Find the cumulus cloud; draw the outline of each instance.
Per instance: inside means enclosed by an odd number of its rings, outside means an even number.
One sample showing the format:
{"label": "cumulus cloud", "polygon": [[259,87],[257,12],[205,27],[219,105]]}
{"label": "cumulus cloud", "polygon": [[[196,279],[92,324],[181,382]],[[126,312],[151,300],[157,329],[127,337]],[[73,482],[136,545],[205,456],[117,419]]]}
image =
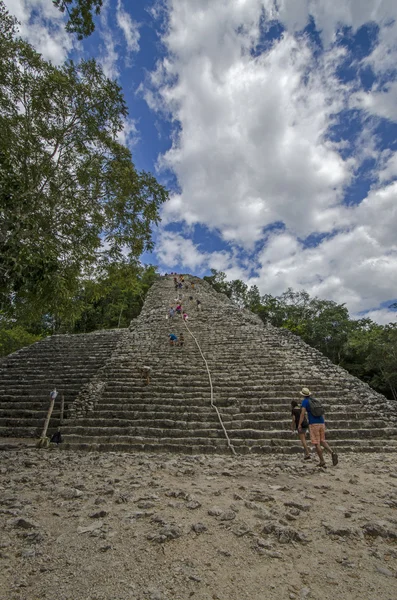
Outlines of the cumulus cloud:
{"label": "cumulus cloud", "polygon": [[50,61],[56,65],[62,64],[71,50],[75,41],[72,36],[65,31],[65,19],[58,9],[53,6],[52,2],[45,0],[4,0],[6,6],[10,13],[17,18],[20,24],[19,29],[21,36],[34,46],[37,51],[42,54],[45,59]]}
{"label": "cumulus cloud", "polygon": [[124,9],[121,0],[118,0],[117,6],[116,13],[117,22],[122,31],[124,35],[127,47],[127,51],[130,53],[139,51],[139,38],[140,40],[139,26]]}
{"label": "cumulus cloud", "polygon": [[113,25],[110,21],[109,5],[102,9],[100,23],[100,35],[103,42],[100,49],[99,61],[106,76],[111,79],[117,79],[120,74],[120,58],[122,57],[126,65],[130,67],[130,60],[131,54],[139,51],[139,41],[140,37],[139,28],[139,24],[132,19],[129,13],[124,10],[121,0],[117,1],[115,17],[117,24],[122,32],[125,44],[123,46],[121,36],[117,34]]}
{"label": "cumulus cloud", "polygon": [[231,254],[227,252],[202,252],[197,244],[194,244],[192,240],[180,234],[176,234],[168,231],[162,231],[159,236],[156,249],[156,254],[162,264],[172,268],[182,265],[186,268],[196,272],[203,272],[211,268],[218,270],[224,270],[232,267],[231,258]]}
{"label": "cumulus cloud", "polygon": [[117,79],[120,73],[120,70],[118,64],[119,55],[116,49],[116,43],[112,32],[108,26],[105,18],[100,19],[102,23],[101,36],[103,43],[101,47],[100,54],[98,61],[102,67],[105,76],[111,79]]}
{"label": "cumulus cloud", "polygon": [[118,134],[118,141],[122,144],[131,147],[136,144],[139,140],[139,136],[138,131],[136,125],[136,121],[132,118],[128,117],[124,119],[123,128]]}
{"label": "cumulus cloud", "polygon": [[[344,109],[355,107],[361,114],[397,120],[395,96],[397,88],[392,78],[386,85],[377,80],[369,91],[359,90],[359,79],[343,85],[337,72],[350,52],[338,41],[348,27],[354,33],[365,24],[372,24],[374,32],[374,45],[367,57],[356,63],[356,68],[370,65],[375,76],[389,72],[381,64],[386,59],[389,71],[397,64],[397,47],[393,35],[397,14],[397,3],[387,0],[375,3],[369,0],[319,0],[250,0],[225,3],[221,0],[169,0],[167,26],[162,39],[166,53],[151,76],[144,93],[149,106],[167,116],[176,124],[171,148],[159,158],[159,168],[170,169],[176,175],[179,188],[163,209],[164,223],[177,222],[191,226],[200,222],[237,250],[222,256],[228,277],[240,277],[258,285],[263,293],[279,294],[290,286],[346,304],[353,313],[373,309],[380,320],[386,318],[387,309],[375,310],[381,303],[395,297],[397,277],[395,156],[391,151],[377,152],[372,122],[362,119],[362,130],[355,143],[331,143],[330,129]],[[180,264],[197,271],[210,267],[212,254],[186,238],[168,232],[161,240],[159,253],[165,264],[175,265],[176,253]],[[360,167],[369,157],[378,161],[377,183],[357,207],[344,204],[347,187],[353,182]],[[263,31],[273,19],[284,25],[283,34],[263,47]],[[313,39],[301,33],[312,17],[323,43],[322,51],[313,46]],[[311,234],[322,234],[316,247],[306,247],[304,239]],[[254,249],[261,243],[262,249],[248,263],[240,258]],[[272,231],[281,222],[283,227]]]}
{"label": "cumulus cloud", "polygon": [[382,89],[381,91],[359,92],[352,97],[351,105],[360,108],[371,114],[388,119],[392,121],[397,121],[397,81],[394,81]]}
{"label": "cumulus cloud", "polygon": [[[312,231],[326,230],[334,224],[333,208],[341,201],[344,188],[350,180],[355,161],[344,160],[325,136],[332,116],[343,107],[344,89],[332,75],[331,65],[338,60],[339,51],[332,52],[323,59],[319,69],[313,70],[313,56],[307,40],[298,40],[286,33],[270,52],[254,58],[244,51],[256,41],[258,33],[251,22],[245,34],[239,33],[235,23],[233,28],[227,28],[227,15],[230,11],[225,9],[224,20],[220,14],[217,22],[210,10],[197,33],[196,46],[190,38],[192,57],[188,60],[189,49],[173,60],[163,61],[152,80],[158,87],[157,106],[169,110],[182,126],[170,150],[161,157],[160,166],[172,169],[177,175],[182,194],[167,205],[164,211],[165,220],[184,220],[189,224],[200,222],[220,231],[224,239],[248,246],[261,238],[263,228],[279,219],[301,236],[309,235]],[[175,54],[171,33],[167,39],[171,50]],[[191,23],[184,22],[180,29],[189,30]],[[210,23],[215,40],[208,39]],[[176,36],[175,47],[184,43]],[[176,74],[176,84],[167,82]],[[219,46],[209,53],[216,40]],[[231,39],[223,44],[219,43],[226,37]],[[187,11],[184,18],[189,21],[190,17]]]}
{"label": "cumulus cloud", "polygon": [[[384,309],[379,309],[371,311],[366,312],[365,317],[368,318],[381,325],[386,325],[390,323],[394,323],[397,322],[397,313],[393,311],[393,312],[386,308]],[[364,315],[360,315],[361,318]]]}

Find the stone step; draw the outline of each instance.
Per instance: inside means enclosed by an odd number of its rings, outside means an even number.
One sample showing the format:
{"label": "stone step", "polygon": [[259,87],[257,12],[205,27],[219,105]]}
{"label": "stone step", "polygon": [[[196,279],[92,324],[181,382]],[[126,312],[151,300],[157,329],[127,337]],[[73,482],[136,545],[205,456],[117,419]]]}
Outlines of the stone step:
{"label": "stone step", "polygon": [[[203,406],[185,405],[155,404],[135,404],[132,409],[129,404],[101,404],[90,415],[89,419],[146,419],[163,418],[177,420],[182,417],[197,420],[204,418],[213,420],[217,418],[215,410],[210,407],[209,403]],[[257,407],[256,412],[250,407],[237,407],[233,406],[223,407],[221,412],[225,419],[249,419],[256,422],[261,420],[265,422],[279,420],[291,420],[288,404],[283,411],[267,411]],[[46,415],[49,402],[5,402],[1,404],[0,413],[0,418],[13,417],[26,417],[34,415]],[[349,411],[339,406],[328,406],[326,413],[326,421],[338,418],[351,419],[358,419],[361,414],[356,411]],[[369,410],[366,414],[372,419],[376,419],[379,413],[375,408],[372,414]],[[54,413],[60,410],[57,404],[54,409]]]}
{"label": "stone step", "polygon": [[[108,438],[94,438],[88,440],[84,437],[67,435],[65,439],[65,443],[61,445],[62,449],[74,449],[94,451],[109,451],[134,452],[138,451],[151,452],[178,452],[186,454],[231,453],[226,441],[199,438],[190,443],[183,439],[176,439],[164,438],[160,440],[149,438],[139,440],[133,437],[120,439]],[[272,440],[256,440],[249,443],[245,441],[232,442],[238,454],[267,454],[271,453],[282,454],[297,453],[302,454],[302,447],[295,440],[291,440],[287,443],[272,443]],[[397,452],[397,442],[393,440],[374,440],[369,443],[367,440],[352,440],[348,442],[344,440],[335,440],[332,445],[340,454],[341,461],[343,453],[352,452]],[[316,460],[314,454],[312,459]]]}
{"label": "stone step", "polygon": [[[109,392],[104,392],[103,397],[103,405],[113,404],[115,406],[130,406],[132,410],[138,405],[146,404],[158,407],[164,405],[177,407],[181,405],[194,406],[200,402],[202,406],[210,403],[210,395],[209,390],[203,394],[183,394],[171,393],[155,394],[151,393],[143,394],[113,394]],[[277,409],[282,409],[286,412],[290,412],[290,400],[270,398],[272,404],[267,404],[266,400],[262,398],[249,399],[250,404],[247,403],[247,399],[242,397],[238,398],[225,395],[214,395],[214,403],[218,406],[233,406],[237,408],[241,411],[249,411],[250,409],[254,412],[261,411],[273,411]],[[339,404],[335,404],[330,401],[324,402],[323,405],[326,413],[336,406],[340,407],[340,398],[334,400]],[[359,413],[356,402],[346,403],[341,406]]]}
{"label": "stone step", "polygon": [[[106,431],[111,421],[112,427],[123,428],[147,427],[160,429],[168,428],[192,430],[198,428],[209,429],[220,422],[214,410],[213,413],[203,413],[199,419],[196,414],[193,419],[189,414],[183,415],[177,420],[168,417],[154,414],[144,418],[122,418],[112,417],[102,418],[102,415],[94,415],[80,419],[75,422],[67,422],[69,431],[77,427],[93,427]],[[241,415],[223,416],[222,421],[228,433],[236,429],[264,431],[285,429],[290,435],[290,419],[266,420],[242,420]],[[327,418],[327,427],[332,431],[341,429],[348,430],[379,428],[380,429],[390,425],[387,421],[380,419],[356,420]],[[21,420],[15,417],[5,419],[6,424],[12,424],[12,419]]]}
{"label": "stone step", "polygon": [[[188,418],[189,420],[214,419],[218,418],[215,411],[210,405],[201,407],[191,406],[183,406],[177,407],[168,405],[156,406],[146,404],[138,405],[132,409],[128,407],[124,409],[123,405],[104,405],[100,404],[87,418],[96,420],[101,419],[107,420],[112,419],[124,419],[128,420],[137,419],[171,419],[175,421]],[[267,412],[260,411],[247,413],[233,406],[223,408],[221,413],[224,420],[233,419],[256,422],[261,421],[265,422],[280,420],[290,423],[291,421],[289,410],[277,412]],[[344,419],[357,421],[359,413],[352,411],[343,412],[337,408],[334,410],[328,409],[326,413],[326,420]],[[11,416],[16,412],[8,409],[6,413],[0,410],[0,415]],[[374,411],[373,415],[368,414],[372,421],[376,420],[377,411]],[[18,416],[23,416],[25,408],[18,412]],[[33,411],[26,411],[30,414]]]}
{"label": "stone step", "polygon": [[[66,427],[65,433],[70,434],[89,436],[116,436],[120,438],[126,435],[137,437],[158,437],[162,439],[165,433],[168,437],[187,438],[193,441],[204,434],[209,437],[223,437],[223,433],[219,423],[214,422],[210,425],[206,424],[200,425],[195,429],[190,429],[187,423],[182,427],[157,427],[146,424],[140,427],[133,424],[129,426],[125,425],[117,426],[112,424],[105,427],[96,426],[94,422],[87,426],[74,425]],[[327,435],[330,440],[337,439],[344,439],[381,438],[385,439],[397,437],[397,428],[385,428],[329,429]],[[286,440],[292,437],[291,431],[287,429],[260,430],[254,429],[229,429],[227,433],[231,440],[244,439],[249,439],[253,440],[260,439]]]}

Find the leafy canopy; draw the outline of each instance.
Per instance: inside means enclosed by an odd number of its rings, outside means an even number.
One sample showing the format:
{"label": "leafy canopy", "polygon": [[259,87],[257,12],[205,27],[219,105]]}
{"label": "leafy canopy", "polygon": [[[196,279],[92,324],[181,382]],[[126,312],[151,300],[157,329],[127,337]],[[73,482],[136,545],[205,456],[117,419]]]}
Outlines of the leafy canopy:
{"label": "leafy canopy", "polygon": [[27,43],[17,37],[15,23],[0,1],[0,170],[0,308],[9,313],[17,306],[39,307],[41,311],[57,311],[60,304],[77,290],[80,277],[101,260],[118,263],[124,255],[134,261],[143,251],[152,249],[152,225],[159,223],[159,207],[168,197],[167,192],[150,173],[138,172],[133,163],[129,149],[117,142],[127,111],[119,84],[106,78],[94,59],[77,64],[70,62],[61,67],[55,67],[44,59]]}
{"label": "leafy canopy", "polygon": [[103,0],[52,0],[52,3],[63,13],[67,13],[68,19],[65,30],[71,33],[76,33],[79,40],[89,36],[94,32],[95,26],[93,16],[95,15],[99,15],[103,4]]}

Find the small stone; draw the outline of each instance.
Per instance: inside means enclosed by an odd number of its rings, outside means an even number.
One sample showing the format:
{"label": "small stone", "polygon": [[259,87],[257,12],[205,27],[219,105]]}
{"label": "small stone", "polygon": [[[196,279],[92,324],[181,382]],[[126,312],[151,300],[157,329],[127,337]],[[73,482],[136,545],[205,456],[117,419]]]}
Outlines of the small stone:
{"label": "small stone", "polygon": [[233,530],[233,534],[237,536],[237,537],[241,537],[251,532],[251,531],[247,524],[243,523]]}
{"label": "small stone", "polygon": [[219,517],[219,520],[222,521],[230,521],[235,519],[236,515],[236,513],[232,510],[231,509],[229,510],[223,511]]}
{"label": "small stone", "polygon": [[129,500],[129,499],[128,495],[124,494],[120,494],[115,500],[116,504],[123,504],[128,502]]}
{"label": "small stone", "polygon": [[220,554],[226,557],[231,557],[231,555],[230,551],[220,549],[219,551],[218,549],[219,554]]}
{"label": "small stone", "polygon": [[269,502],[273,502],[275,499],[273,496],[269,495],[262,491],[258,490],[255,490],[249,494],[249,500],[253,501],[254,502],[261,502],[265,503]]}
{"label": "small stone", "polygon": [[200,522],[199,523],[193,524],[191,528],[195,533],[204,533],[208,529],[205,524],[204,524]]}
{"label": "small stone", "polygon": [[273,548],[272,544],[268,541],[261,538],[258,538],[256,542],[258,547],[266,549],[271,549]]}
{"label": "small stone", "polygon": [[360,529],[351,527],[334,527],[328,524],[324,523],[324,527],[329,535],[334,536],[346,538],[351,538],[358,539],[364,537]]}
{"label": "small stone", "polygon": [[199,501],[195,500],[192,500],[186,504],[186,507],[191,510],[195,510],[201,507],[201,503]]}
{"label": "small stone", "polygon": [[106,500],[102,497],[97,497],[94,502],[95,505],[98,505],[106,503]]}
{"label": "small stone", "polygon": [[97,521],[85,527],[81,526],[77,528],[77,533],[80,534],[89,533],[99,529],[104,525],[103,521]]}
{"label": "small stone", "polygon": [[[311,506],[311,504],[307,503],[302,503],[294,501],[287,501],[283,504],[287,507],[291,507],[291,509],[297,509],[298,511],[302,511],[306,512],[310,510]],[[290,511],[293,515],[292,510]]]}
{"label": "small stone", "polygon": [[397,539],[397,532],[392,530],[388,529],[385,523],[375,522],[370,522],[363,526],[364,534],[373,537],[381,537],[387,539]]}
{"label": "small stone", "polygon": [[395,577],[396,575],[394,572],[387,568],[379,566],[376,566],[376,571],[379,573],[384,575],[388,577]]}
{"label": "small stone", "polygon": [[310,597],[311,593],[311,592],[310,588],[305,587],[300,590],[300,597],[302,598],[306,598]]}
{"label": "small stone", "polygon": [[183,534],[182,530],[179,526],[175,525],[167,525],[161,528],[158,533],[148,535],[146,539],[160,543],[178,538]]}
{"label": "small stone", "polygon": [[100,511],[93,513],[90,515],[88,516],[91,518],[102,518],[106,516],[107,516],[108,512],[104,510],[100,510]]}
{"label": "small stone", "polygon": [[63,499],[68,500],[79,498],[83,496],[84,495],[83,491],[80,490],[76,488],[62,488],[59,490],[59,494]]}
{"label": "small stone", "polygon": [[25,529],[38,528],[38,524],[35,522],[21,517],[16,519],[11,523],[12,527],[21,529]]}
{"label": "small stone", "polygon": [[294,529],[292,527],[274,524],[271,523],[264,526],[261,533],[268,534],[274,534],[276,537],[279,543],[290,543],[294,541],[305,543],[309,541],[305,535]]}
{"label": "small stone", "polygon": [[215,507],[210,508],[208,511],[208,515],[216,517],[220,516],[223,512],[224,511],[220,508],[215,506]]}

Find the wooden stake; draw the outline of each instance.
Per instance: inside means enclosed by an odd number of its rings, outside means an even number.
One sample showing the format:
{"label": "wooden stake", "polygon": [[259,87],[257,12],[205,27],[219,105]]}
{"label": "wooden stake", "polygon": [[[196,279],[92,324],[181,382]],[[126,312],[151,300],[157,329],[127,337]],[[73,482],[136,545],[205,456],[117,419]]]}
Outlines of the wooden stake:
{"label": "wooden stake", "polygon": [[50,404],[46,418],[43,430],[41,437],[41,439],[46,437],[47,431],[49,424],[50,420],[53,410],[55,402],[55,398],[51,398]]}

